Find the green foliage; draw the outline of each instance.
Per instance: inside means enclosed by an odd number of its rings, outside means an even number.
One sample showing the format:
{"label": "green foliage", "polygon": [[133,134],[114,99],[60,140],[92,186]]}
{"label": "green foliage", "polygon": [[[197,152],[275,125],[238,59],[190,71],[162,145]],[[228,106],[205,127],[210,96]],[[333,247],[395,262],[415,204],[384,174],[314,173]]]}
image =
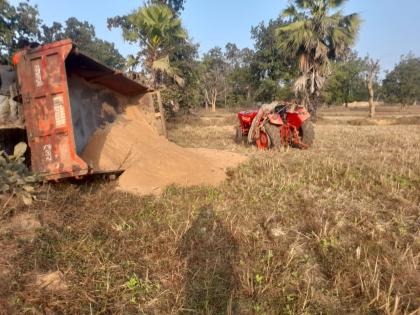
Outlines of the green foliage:
{"label": "green foliage", "polygon": [[170,79],[166,80],[165,83],[166,88],[162,93],[162,98],[165,106],[170,113],[179,110],[186,113],[191,108],[203,103],[203,99],[201,91],[201,68],[198,59],[198,45],[193,43],[189,40],[187,41],[183,41],[177,44],[169,55],[170,63],[177,71],[178,75],[183,78],[184,82],[182,86],[176,84]]}
{"label": "green foliage", "polygon": [[31,42],[49,43],[67,38],[71,39],[79,46],[80,50],[95,58],[111,67],[121,69],[125,64],[125,60],[115,47],[114,44],[96,37],[94,26],[86,21],[83,22],[74,17],[69,18],[65,23],[65,28],[61,23],[53,22],[51,26],[41,25],[42,21],[39,18],[38,8],[26,2],[19,3],[17,6],[10,5],[8,1],[0,1],[0,53],[4,56],[3,59],[10,60],[10,56],[19,48]]}
{"label": "green foliage", "polygon": [[125,60],[113,43],[97,38],[96,35],[94,26],[86,21],[79,21],[76,17],[67,18],[64,28],[59,22],[53,22],[52,26],[42,25],[42,31],[39,38],[42,43],[47,43],[68,38],[72,39],[77,44],[81,51],[111,67],[118,69],[122,69],[125,65]]}
{"label": "green foliage", "polygon": [[31,41],[36,40],[38,33],[38,28],[41,22],[39,15],[38,9],[36,6],[32,6],[26,2],[22,2],[15,6],[11,5],[7,0],[0,0],[0,52],[1,58],[6,59],[2,61],[9,61],[10,58],[14,51],[18,49],[20,43],[24,41]]}
{"label": "green foliage", "polygon": [[278,37],[276,33],[276,29],[285,23],[281,17],[274,20],[270,20],[268,24],[261,23],[257,26],[252,28],[251,35],[255,42],[255,54],[251,64],[251,68],[252,82],[256,91],[255,100],[263,102],[270,102],[275,99],[282,98],[289,98],[290,94],[290,89],[293,78],[297,76],[296,65],[295,59],[290,57],[286,50],[280,48],[277,43]]}
{"label": "green foliage", "polygon": [[402,57],[400,61],[391,72],[389,72],[383,82],[383,92],[385,95],[387,101],[405,104],[412,104],[419,100],[420,100],[420,59],[411,54]]}
{"label": "green foliage", "polygon": [[0,196],[16,196],[22,199],[25,204],[29,205],[35,197],[35,191],[34,184],[36,183],[37,179],[28,169],[24,163],[25,158],[24,157],[27,147],[26,143],[20,143],[15,146],[13,155],[9,156],[4,151],[0,151]]}
{"label": "green foliage", "polygon": [[367,70],[367,65],[366,60],[357,56],[357,53],[353,52],[342,61],[333,63],[331,76],[328,79],[325,89],[322,94],[324,101],[328,104],[334,104],[338,105],[345,104],[356,101],[366,101],[368,97],[366,87],[365,71]]}
{"label": "green foliage", "polygon": [[201,62],[202,78],[202,91],[206,105],[211,105],[213,110],[218,106],[232,106],[249,104],[253,100],[254,90],[253,78],[251,66],[254,56],[254,52],[248,48],[240,49],[233,43],[228,43],[224,50],[219,47],[214,47],[204,54]]}
{"label": "green foliage", "polygon": [[161,83],[161,79],[158,74],[165,73],[175,78],[176,69],[172,67],[169,61],[169,55],[176,45],[186,40],[188,36],[186,31],[182,27],[181,21],[168,6],[160,4],[154,4],[141,7],[136,11],[124,16],[118,16],[108,19],[108,28],[121,28],[123,32],[123,36],[125,40],[131,43],[136,43],[140,46],[140,50],[137,55],[130,58],[136,62],[131,63],[131,67],[137,63],[143,63],[146,69],[152,77],[151,79],[152,83],[155,87]]}
{"label": "green foliage", "polygon": [[216,109],[216,103],[223,97],[222,94],[223,92],[226,100],[227,78],[228,69],[226,61],[225,61],[222,49],[219,47],[214,47],[204,54],[202,63],[203,67],[204,95],[205,93],[206,106],[211,105],[214,112]]}
{"label": "green foliage", "polygon": [[295,0],[288,8],[284,10],[282,16],[288,22],[277,29],[279,47],[287,52],[293,57],[297,58],[301,75],[296,81],[294,88],[296,92],[302,93],[308,103],[309,98],[319,94],[319,92],[323,87],[330,71],[330,61],[342,58],[348,53],[349,48],[354,44],[360,26],[361,20],[357,14],[344,15],[336,9],[344,3],[344,1],[332,0],[321,0],[317,1],[307,0]]}
{"label": "green foliage", "polygon": [[139,299],[145,299],[146,296],[149,295],[155,291],[159,290],[160,286],[161,285],[153,283],[148,280],[143,281],[145,280],[139,279],[139,277],[135,274],[133,274],[129,279],[123,286],[130,294],[131,295],[130,300],[131,303],[136,304],[138,303]]}
{"label": "green foliage", "polygon": [[184,9],[184,5],[186,1],[187,0],[149,0],[149,4],[160,4],[167,5],[172,10],[175,15],[179,15],[182,10]]}

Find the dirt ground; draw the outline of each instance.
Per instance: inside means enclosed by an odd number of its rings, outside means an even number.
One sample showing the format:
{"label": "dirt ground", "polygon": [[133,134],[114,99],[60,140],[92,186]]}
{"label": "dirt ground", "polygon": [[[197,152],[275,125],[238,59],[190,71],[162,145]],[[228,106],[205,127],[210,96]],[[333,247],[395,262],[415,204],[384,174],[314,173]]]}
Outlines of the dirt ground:
{"label": "dirt ground", "polygon": [[375,119],[367,119],[368,114],[368,103],[363,102],[357,106],[350,106],[349,108],[333,106],[329,107],[324,107],[319,110],[319,116],[327,122],[337,123],[340,122],[355,124],[359,121],[362,125],[364,121],[370,121],[373,126],[375,124],[375,120],[379,121],[383,120],[392,122],[388,124],[419,124],[420,110],[420,106],[411,106],[407,107],[402,110],[400,106],[380,105],[376,106],[376,115]]}
{"label": "dirt ground", "polygon": [[[223,150],[247,156],[248,160],[226,172],[227,179],[217,186],[203,184],[194,186],[172,185],[163,190],[160,196],[139,196],[118,190],[116,182],[89,181],[73,184],[54,184],[43,187],[44,197],[29,208],[16,204],[3,211],[0,221],[0,249],[4,249],[0,262],[3,274],[0,284],[0,313],[11,314],[251,314],[420,314],[420,124],[380,125],[354,125],[347,122],[356,119],[365,120],[366,110],[321,109],[314,147],[305,151],[295,149],[261,152],[252,147],[236,145],[233,140],[233,129],[236,119],[233,113],[221,111],[215,114],[204,113],[180,118],[170,126],[170,139],[184,147]],[[378,108],[378,115],[390,119],[417,116],[418,110],[410,108],[404,113],[388,108]]]}

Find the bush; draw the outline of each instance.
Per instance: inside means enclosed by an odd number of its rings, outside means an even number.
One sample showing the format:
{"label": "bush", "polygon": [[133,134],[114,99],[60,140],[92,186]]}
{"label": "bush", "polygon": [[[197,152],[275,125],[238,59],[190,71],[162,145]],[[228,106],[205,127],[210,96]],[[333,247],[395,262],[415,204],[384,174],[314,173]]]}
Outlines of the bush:
{"label": "bush", "polygon": [[37,181],[37,177],[32,174],[24,162],[25,160],[24,155],[27,149],[27,145],[22,142],[15,146],[13,155],[7,155],[4,151],[0,151],[0,197],[10,196],[11,197],[16,196],[22,199],[23,202],[27,205],[31,204],[35,197],[35,185]]}

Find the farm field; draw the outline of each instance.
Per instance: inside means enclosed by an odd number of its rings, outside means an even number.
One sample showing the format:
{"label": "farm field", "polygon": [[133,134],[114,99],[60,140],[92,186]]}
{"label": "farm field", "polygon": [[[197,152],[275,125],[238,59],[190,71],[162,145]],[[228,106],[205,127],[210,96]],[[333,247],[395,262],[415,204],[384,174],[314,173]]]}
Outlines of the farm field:
{"label": "farm field", "polygon": [[[261,152],[252,147],[235,144],[233,138],[234,113],[223,111],[213,114],[201,112],[170,124],[169,139],[184,147],[219,149],[247,155],[247,161],[228,171],[228,179],[219,186],[167,187],[160,196],[139,196],[117,191],[115,182],[91,181],[45,185],[41,199],[28,208],[13,202],[2,209],[0,227],[0,313],[9,314],[352,314],[419,314],[420,307],[420,125],[410,120],[410,124],[388,125],[347,124],[351,120],[367,118],[367,112],[362,109],[320,109],[314,148],[304,151],[293,149]],[[381,120],[420,116],[418,107],[401,112],[395,108],[380,108],[377,113]]]}

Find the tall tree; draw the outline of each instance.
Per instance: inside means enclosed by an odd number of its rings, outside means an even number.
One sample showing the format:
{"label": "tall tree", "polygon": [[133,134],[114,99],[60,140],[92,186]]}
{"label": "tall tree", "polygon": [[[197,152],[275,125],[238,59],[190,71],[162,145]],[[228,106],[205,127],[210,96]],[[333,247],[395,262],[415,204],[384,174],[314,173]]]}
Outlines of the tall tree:
{"label": "tall tree", "polygon": [[11,5],[7,0],[0,0],[0,58],[5,59],[4,61],[8,61],[15,50],[19,48],[20,42],[24,41],[28,42],[37,40],[39,24],[41,23],[37,6],[32,6],[26,2],[21,2],[16,6]]}
{"label": "tall tree", "polygon": [[331,76],[328,79],[324,90],[322,94],[324,101],[328,104],[344,104],[348,108],[348,103],[356,101],[366,100],[367,96],[365,86],[365,72],[367,68],[366,61],[362,58],[358,57],[356,52],[352,52],[342,61],[333,63],[331,68],[332,72]]}
{"label": "tall tree", "polygon": [[238,105],[242,106],[251,102],[254,94],[253,79],[251,67],[254,57],[254,51],[248,48],[238,49],[235,44],[227,44],[225,48],[225,58],[228,65],[228,71],[226,80],[228,89],[226,89],[227,95],[227,103],[234,106]]}
{"label": "tall tree", "polygon": [[278,45],[278,36],[276,30],[285,23],[281,17],[274,20],[270,20],[268,24],[261,23],[251,29],[251,36],[254,41],[255,53],[251,65],[252,80],[255,91],[255,98],[257,101],[270,102],[276,99],[285,99],[290,97],[290,87],[292,79],[297,75],[295,68],[295,62],[294,58]]}
{"label": "tall tree", "polygon": [[131,43],[136,43],[140,46],[140,51],[133,59],[144,65],[150,76],[152,85],[157,88],[162,81],[160,75],[164,73],[171,76],[175,79],[182,85],[182,80],[177,74],[175,69],[171,66],[169,58],[170,53],[180,41],[186,40],[187,34],[181,24],[181,20],[175,16],[171,9],[165,5],[150,5],[139,8],[127,16],[119,16],[108,19],[108,28],[118,27],[122,28],[124,39]]}
{"label": "tall tree", "polygon": [[199,45],[194,43],[190,40],[179,42],[169,56],[170,64],[176,69],[185,82],[186,83],[180,86],[170,78],[166,80],[165,85],[166,89],[162,91],[162,97],[166,110],[171,114],[178,111],[188,112],[190,108],[203,103],[203,97],[201,91],[201,83],[202,76],[200,64],[198,58],[198,51]]}
{"label": "tall tree", "polygon": [[206,106],[206,111],[208,109],[208,105],[211,105],[212,112],[216,112],[216,105],[218,100],[225,89],[226,85],[227,64],[225,61],[223,53],[221,47],[216,47],[211,49],[210,49],[208,53],[204,54],[203,61],[202,60],[204,75],[204,90]]}
{"label": "tall tree", "polygon": [[52,42],[61,40],[65,38],[65,37],[62,24],[58,22],[53,22],[52,26],[48,26],[44,24],[41,27],[41,31],[39,35],[39,38],[42,43],[50,43]]}
{"label": "tall tree", "polygon": [[391,72],[388,72],[383,82],[383,91],[388,102],[400,103],[402,108],[408,105],[414,104],[420,100],[420,58],[416,57],[412,54],[408,54],[407,56],[402,56],[400,61]]}
{"label": "tall tree", "polygon": [[375,82],[377,82],[380,69],[380,65],[378,60],[371,59],[367,57],[366,81],[369,97],[369,117],[372,118],[375,116],[376,112],[376,108],[374,100],[374,94]]}
{"label": "tall tree", "polygon": [[312,113],[316,113],[317,104],[316,99],[324,85],[327,77],[330,73],[330,61],[342,58],[348,53],[349,49],[355,42],[358,32],[361,20],[357,14],[344,15],[337,9],[347,0],[294,0],[290,6],[283,11],[283,17],[287,20],[287,24],[278,28],[279,46],[298,59],[298,63],[301,76],[295,81],[294,90],[302,94],[305,102]]}

